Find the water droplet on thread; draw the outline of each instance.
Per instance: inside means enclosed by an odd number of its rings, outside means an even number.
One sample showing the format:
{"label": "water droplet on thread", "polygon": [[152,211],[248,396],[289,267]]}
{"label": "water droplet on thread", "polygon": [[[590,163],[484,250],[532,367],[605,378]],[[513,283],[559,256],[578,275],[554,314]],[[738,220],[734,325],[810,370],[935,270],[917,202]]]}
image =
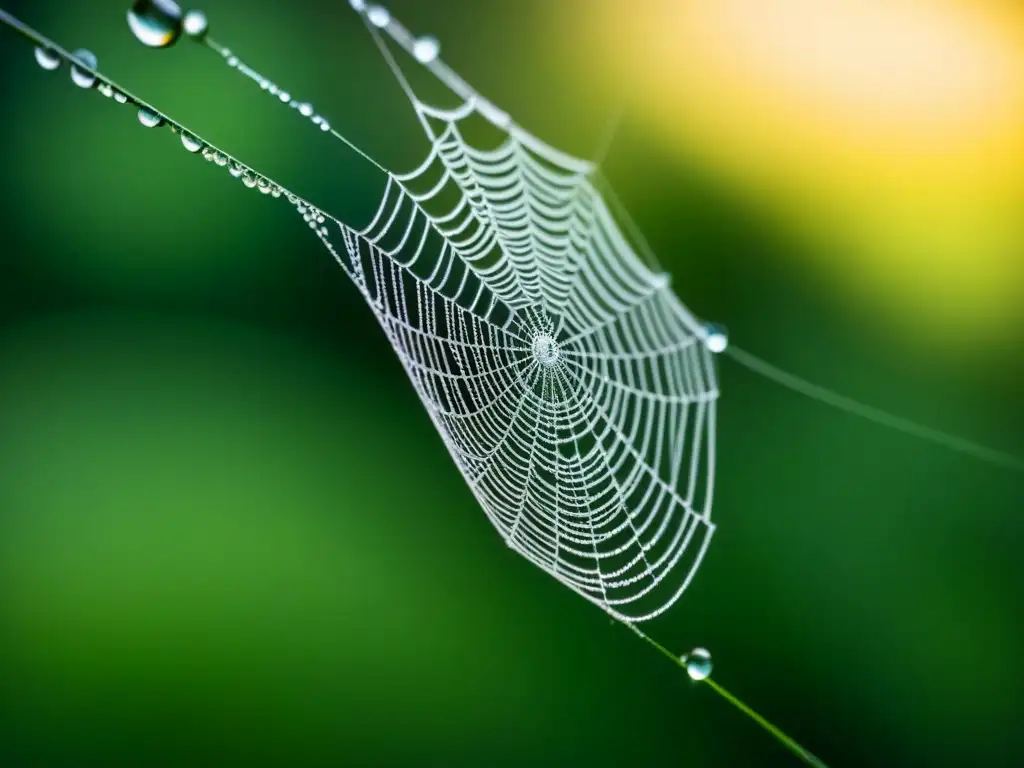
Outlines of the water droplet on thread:
{"label": "water droplet on thread", "polygon": [[209,25],[205,13],[200,10],[190,10],[185,15],[183,22],[183,29],[186,35],[194,39],[200,39],[204,37],[208,31]]}
{"label": "water droplet on thread", "polygon": [[299,113],[306,117],[312,117],[314,113],[314,109],[312,105],[308,103],[303,103],[298,106]]}
{"label": "water droplet on thread", "polygon": [[239,60],[237,56],[228,56],[226,60],[227,65],[232,68],[236,68],[239,64]]}
{"label": "water droplet on thread", "polygon": [[256,187],[257,183],[257,179],[252,175],[248,173],[244,173],[242,177],[242,181],[245,186],[250,189]]}
{"label": "water droplet on thread", "polygon": [[355,11],[359,12],[363,11],[366,7],[365,0],[349,0],[350,5]]}
{"label": "water droplet on thread", "polygon": [[390,23],[391,19],[390,12],[385,8],[381,6],[371,6],[367,12],[367,17],[371,24],[379,28],[384,28]]}
{"label": "water droplet on thread", "polygon": [[196,137],[186,132],[182,132],[181,139],[182,144],[186,150],[192,153],[195,153],[201,150],[204,146],[203,142]]}
{"label": "water droplet on thread", "polygon": [[98,64],[97,56],[87,49],[79,49],[72,54],[72,58],[79,63],[80,66],[72,64],[71,71],[71,77],[74,84],[82,88],[91,88],[97,83],[97,76],[82,67],[95,70]]}
{"label": "water droplet on thread", "polygon": [[699,681],[708,678],[711,674],[713,666],[710,652],[706,648],[699,647],[693,649],[690,653],[681,657],[681,661],[685,664],[687,673],[692,680]]}
{"label": "water droplet on thread", "polygon": [[162,117],[156,113],[144,107],[140,107],[138,111],[138,118],[140,123],[147,128],[154,128],[160,126],[163,122]]}
{"label": "water droplet on thread", "polygon": [[127,21],[132,34],[147,47],[161,48],[173,45],[181,35],[183,28],[182,12],[179,6],[170,0],[135,0],[127,14]]}
{"label": "water droplet on thread", "polygon": [[229,169],[231,176],[235,178],[239,178],[244,174],[244,169],[240,165],[236,163],[232,163]]}
{"label": "water droplet on thread", "polygon": [[40,67],[48,71],[56,70],[61,65],[61,59],[54,51],[38,46],[35,50],[35,58]]}
{"label": "water droplet on thread", "polygon": [[279,96],[280,102],[287,103],[291,100],[291,96],[289,92],[285,91],[280,91]]}
{"label": "water droplet on thread", "polygon": [[440,52],[440,44],[438,40],[431,36],[425,36],[417,39],[413,45],[413,54],[417,61],[426,64],[436,60]]}
{"label": "water droplet on thread", "polygon": [[116,102],[120,104],[126,104],[129,100],[127,95],[119,91],[114,91],[113,97]]}
{"label": "water droplet on thread", "polygon": [[722,326],[710,323],[704,325],[705,339],[705,344],[708,350],[716,354],[720,354],[726,350],[729,342],[727,330]]}

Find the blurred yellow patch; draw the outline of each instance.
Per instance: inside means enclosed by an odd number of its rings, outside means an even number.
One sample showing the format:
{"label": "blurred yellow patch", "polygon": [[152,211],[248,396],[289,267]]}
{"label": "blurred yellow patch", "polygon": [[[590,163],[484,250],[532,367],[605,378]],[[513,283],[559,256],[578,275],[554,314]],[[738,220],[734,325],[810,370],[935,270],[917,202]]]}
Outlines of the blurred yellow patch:
{"label": "blurred yellow patch", "polygon": [[948,341],[971,341],[983,330],[991,339],[1022,324],[1024,305],[1024,5],[990,0],[642,0],[634,2],[578,0],[577,19],[586,19],[600,39],[595,64],[637,100],[634,118],[644,121],[675,150],[704,165],[755,204],[768,209],[807,243],[805,251],[856,294],[882,300],[881,308]]}

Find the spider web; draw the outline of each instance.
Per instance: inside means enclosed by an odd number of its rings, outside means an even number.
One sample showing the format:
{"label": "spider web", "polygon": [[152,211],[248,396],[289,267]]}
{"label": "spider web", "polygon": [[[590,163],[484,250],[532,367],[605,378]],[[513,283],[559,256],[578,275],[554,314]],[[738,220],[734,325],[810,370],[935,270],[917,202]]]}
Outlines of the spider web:
{"label": "spider web", "polygon": [[[464,100],[460,107],[446,110],[426,104],[415,95],[374,26],[382,28],[411,53],[414,40],[389,15],[384,26],[367,24],[409,97],[432,144],[426,160],[409,174],[390,173],[377,213],[368,226],[358,231],[302,201],[293,201],[363,295],[383,329],[456,464],[490,520],[508,546],[618,619],[637,622],[659,615],[678,599],[696,572],[715,528],[710,519],[714,472],[716,379],[704,329],[671,292],[667,276],[646,266],[622,233],[594,183],[595,165],[556,150],[520,128],[437,59],[426,66]],[[482,148],[466,139],[464,125],[482,118],[503,137],[496,148]]]}

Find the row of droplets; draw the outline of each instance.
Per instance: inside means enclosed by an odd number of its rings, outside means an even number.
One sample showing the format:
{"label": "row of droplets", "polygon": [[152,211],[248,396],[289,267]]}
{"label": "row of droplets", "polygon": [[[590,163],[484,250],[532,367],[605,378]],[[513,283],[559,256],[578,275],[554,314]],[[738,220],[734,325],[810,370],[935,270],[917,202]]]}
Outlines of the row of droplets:
{"label": "row of droplets", "polygon": [[[232,177],[240,179],[246,188],[257,189],[262,193],[278,198],[285,192],[281,187],[205,143],[199,138],[171,123],[170,128],[173,133],[179,134],[183,147],[191,153],[201,153],[204,158],[220,167],[227,167]],[[101,79],[95,72],[98,65],[97,57],[91,51],[80,49],[72,53],[71,79],[76,86],[86,89],[93,89],[120,104],[127,104],[133,100],[127,95]],[[63,60],[57,51],[37,46],[35,53],[36,62],[46,71],[58,70]],[[168,122],[162,115],[145,105],[138,105],[137,116],[140,124],[147,128],[159,128]],[[296,203],[297,198],[289,194],[289,199]]]}
{"label": "row of droplets", "polygon": [[[365,13],[368,21],[374,26],[381,29],[388,27],[392,21],[391,13],[385,7],[378,5],[367,5],[365,0],[349,0],[351,7],[359,13]],[[436,37],[430,36],[422,36],[415,39],[412,44],[412,54],[420,63],[428,64],[436,60],[440,53],[440,44]]]}
{"label": "row of droplets", "polygon": [[313,106],[307,102],[301,102],[293,98],[290,92],[282,88],[250,67],[227,48],[216,49],[221,54],[228,66],[257,83],[262,89],[297,111],[304,117],[309,119],[324,132],[330,131],[331,127],[327,119],[317,113]]}

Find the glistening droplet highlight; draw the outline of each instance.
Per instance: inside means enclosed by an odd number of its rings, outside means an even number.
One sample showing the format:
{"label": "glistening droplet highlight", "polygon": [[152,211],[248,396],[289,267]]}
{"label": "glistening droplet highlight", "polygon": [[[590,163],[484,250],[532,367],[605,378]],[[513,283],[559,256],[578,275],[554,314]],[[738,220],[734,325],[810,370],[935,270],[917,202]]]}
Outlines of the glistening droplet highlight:
{"label": "glistening droplet highlight", "polygon": [[91,88],[97,83],[97,77],[83,67],[90,69],[95,70],[98,64],[97,56],[87,49],[78,49],[72,55],[73,60],[79,63],[79,66],[73,63],[71,69],[71,77],[74,84],[82,88]]}
{"label": "glistening droplet highlight", "polygon": [[727,330],[722,326],[715,324],[709,323],[704,325],[705,339],[705,344],[708,350],[716,354],[720,354],[726,350],[729,342]]}
{"label": "glistening droplet highlight", "polygon": [[201,140],[194,136],[186,132],[182,132],[181,139],[182,144],[186,150],[192,153],[199,152],[205,146]]}
{"label": "glistening droplet highlight", "polygon": [[183,22],[183,29],[186,35],[197,40],[202,39],[207,34],[209,25],[208,20],[204,12],[200,10],[191,10],[186,13]]}
{"label": "glistening droplet highlight", "polygon": [[153,128],[160,126],[163,122],[161,116],[149,109],[141,106],[138,111],[138,120],[144,127]]}
{"label": "glistening droplet highlight", "polygon": [[688,654],[684,655],[681,659],[685,665],[687,673],[691,679],[698,681],[706,679],[711,675],[713,667],[711,655],[707,649],[699,647],[694,649]]}
{"label": "glistening droplet highlight", "polygon": [[174,44],[181,35],[183,27],[182,11],[178,5],[170,0],[135,0],[127,14],[127,21],[130,29],[135,37],[146,46],[156,48],[167,47]]}
{"label": "glistening droplet highlight", "polygon": [[58,69],[61,63],[61,59],[54,51],[38,46],[35,50],[35,58],[40,67],[45,70],[52,71]]}
{"label": "glistening droplet highlight", "polygon": [[429,36],[425,36],[417,39],[413,45],[413,54],[417,61],[426,64],[432,62],[437,59],[440,51],[440,43],[435,37]]}

